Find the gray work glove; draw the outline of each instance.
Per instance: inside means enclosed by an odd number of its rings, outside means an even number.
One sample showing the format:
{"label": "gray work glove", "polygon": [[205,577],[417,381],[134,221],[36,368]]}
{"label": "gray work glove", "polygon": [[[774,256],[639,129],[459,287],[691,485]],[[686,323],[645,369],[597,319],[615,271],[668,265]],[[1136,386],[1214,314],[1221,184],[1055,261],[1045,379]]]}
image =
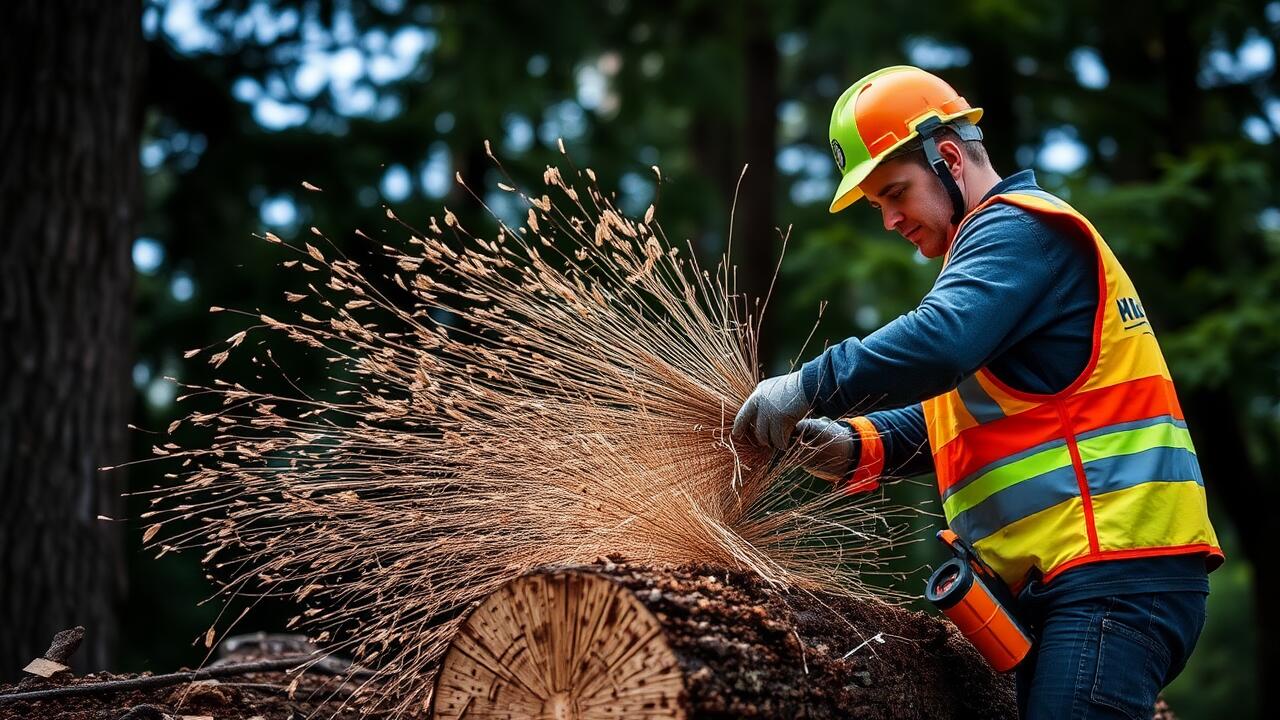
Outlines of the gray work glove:
{"label": "gray work glove", "polygon": [[809,412],[811,406],[805,396],[800,370],[789,374],[770,378],[760,382],[736,415],[731,433],[735,439],[746,440],[781,451],[788,448],[791,434],[797,422]]}
{"label": "gray work glove", "polygon": [[840,483],[850,476],[856,468],[860,452],[860,442],[853,427],[848,422],[836,421],[825,418],[800,420],[795,427],[795,441],[800,461],[806,471],[819,478],[835,483]]}

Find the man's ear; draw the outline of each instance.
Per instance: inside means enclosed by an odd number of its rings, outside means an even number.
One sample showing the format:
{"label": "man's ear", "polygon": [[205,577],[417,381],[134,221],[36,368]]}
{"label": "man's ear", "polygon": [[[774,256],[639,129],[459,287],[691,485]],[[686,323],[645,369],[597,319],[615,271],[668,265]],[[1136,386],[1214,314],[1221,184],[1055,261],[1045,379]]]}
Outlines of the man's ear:
{"label": "man's ear", "polygon": [[953,177],[959,180],[964,168],[965,158],[959,144],[954,140],[950,138],[938,140],[937,145],[939,153],[946,163]]}

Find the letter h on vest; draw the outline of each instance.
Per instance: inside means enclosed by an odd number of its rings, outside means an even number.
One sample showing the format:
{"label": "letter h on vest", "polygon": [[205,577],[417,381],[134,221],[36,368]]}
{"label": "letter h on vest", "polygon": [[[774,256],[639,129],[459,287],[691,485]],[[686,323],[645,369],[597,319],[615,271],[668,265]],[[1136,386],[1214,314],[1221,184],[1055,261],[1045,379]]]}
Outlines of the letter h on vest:
{"label": "letter h on vest", "polygon": [[1126,322],[1136,319],[1145,317],[1145,314],[1135,299],[1131,297],[1120,298],[1116,301],[1121,321]]}

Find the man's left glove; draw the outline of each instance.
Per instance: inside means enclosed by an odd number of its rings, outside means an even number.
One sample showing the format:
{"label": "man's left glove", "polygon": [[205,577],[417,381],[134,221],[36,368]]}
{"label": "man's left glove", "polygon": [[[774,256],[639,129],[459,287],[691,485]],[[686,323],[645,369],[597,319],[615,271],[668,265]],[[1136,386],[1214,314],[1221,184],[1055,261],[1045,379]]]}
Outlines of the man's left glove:
{"label": "man's left glove", "polygon": [[737,439],[747,439],[761,446],[768,446],[780,451],[788,449],[790,437],[798,421],[807,415],[810,409],[810,404],[805,395],[800,370],[789,374],[770,378],[761,381],[736,415],[731,434]]}
{"label": "man's left glove", "polygon": [[858,434],[848,422],[823,418],[800,420],[795,429],[796,435],[795,441],[800,451],[800,463],[811,475],[837,484],[842,483],[852,475],[858,463],[860,446]]}

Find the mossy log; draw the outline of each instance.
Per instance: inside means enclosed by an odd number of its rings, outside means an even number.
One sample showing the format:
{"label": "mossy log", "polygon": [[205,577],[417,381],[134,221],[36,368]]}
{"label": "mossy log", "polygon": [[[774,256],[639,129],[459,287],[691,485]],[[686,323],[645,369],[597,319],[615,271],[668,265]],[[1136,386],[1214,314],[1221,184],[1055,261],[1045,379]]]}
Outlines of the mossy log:
{"label": "mossy log", "polygon": [[874,600],[860,600],[774,589],[751,576],[707,568],[661,569],[604,563],[587,567],[551,569],[527,575],[498,590],[476,608],[462,626],[441,666],[433,708],[441,720],[540,718],[555,720],[714,718],[948,718],[1014,718],[1012,679],[993,671],[949,623],[928,614],[909,611]]}

